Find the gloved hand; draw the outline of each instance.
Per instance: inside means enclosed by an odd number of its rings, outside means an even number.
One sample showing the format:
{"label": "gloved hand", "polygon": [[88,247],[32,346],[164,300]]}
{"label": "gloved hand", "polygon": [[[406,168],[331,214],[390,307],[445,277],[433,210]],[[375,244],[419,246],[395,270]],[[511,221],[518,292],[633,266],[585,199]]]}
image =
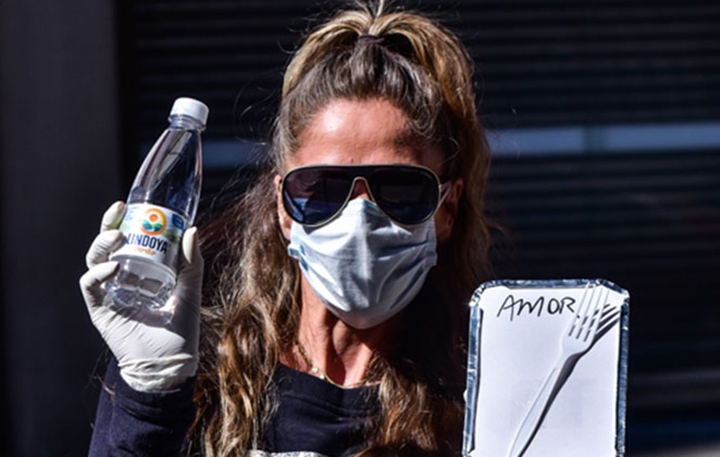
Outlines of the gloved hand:
{"label": "gloved hand", "polygon": [[118,263],[107,259],[110,254],[121,247],[125,241],[122,233],[118,229],[125,210],[125,203],[117,202],[106,211],[102,219],[100,234],[95,239],[86,255],[86,262],[89,269],[80,279],[81,290],[92,321],[117,359],[121,375],[128,385],[137,390],[147,392],[171,391],[196,373],[198,362],[199,313],[203,268],[203,259],[201,255],[195,226],[186,231],[183,237],[179,268],[176,287],[166,306],[172,313],[172,319],[160,319],[147,312],[130,313],[114,311],[103,302],[110,300],[101,284],[118,272]]}

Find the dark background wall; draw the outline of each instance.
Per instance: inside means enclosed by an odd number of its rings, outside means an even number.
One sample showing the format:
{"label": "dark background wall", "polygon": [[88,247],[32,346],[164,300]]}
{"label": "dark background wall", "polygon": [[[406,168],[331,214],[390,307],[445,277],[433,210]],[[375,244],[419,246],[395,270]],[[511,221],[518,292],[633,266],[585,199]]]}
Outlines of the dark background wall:
{"label": "dark background wall", "polygon": [[17,456],[53,456],[86,454],[95,394],[89,386],[94,365],[100,353],[100,342],[83,308],[77,282],[84,269],[84,251],[94,235],[103,208],[120,195],[115,28],[113,1],[93,0],[58,2],[52,0],[0,1],[0,209],[2,316],[2,378],[3,454]]}
{"label": "dark background wall", "polygon": [[[720,311],[713,288],[720,278],[720,130],[720,3],[701,1],[426,0],[409,2],[439,16],[466,41],[477,64],[479,102],[495,153],[489,196],[489,212],[508,229],[492,253],[500,278],[604,277],[616,282],[631,292],[631,341],[627,455],[692,455],[695,447],[716,449],[720,432]],[[205,205],[240,166],[250,176],[261,153],[263,133],[277,101],[281,70],[308,19],[331,9],[333,2],[291,1],[79,0],[72,2],[10,0],[0,3],[0,222],[3,347],[1,388],[8,456],[86,455],[103,349],[82,304],[76,281],[84,270],[84,254],[97,229],[100,215],[112,201],[122,198],[144,152],[163,127],[172,99],[182,95],[196,96],[209,104],[212,112],[206,137]]]}

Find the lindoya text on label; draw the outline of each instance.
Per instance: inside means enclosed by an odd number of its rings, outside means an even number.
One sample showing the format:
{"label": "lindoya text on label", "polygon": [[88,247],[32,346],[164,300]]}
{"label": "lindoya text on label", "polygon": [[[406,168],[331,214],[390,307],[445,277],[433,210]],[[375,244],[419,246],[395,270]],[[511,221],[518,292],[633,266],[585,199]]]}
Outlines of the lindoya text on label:
{"label": "lindoya text on label", "polygon": [[185,219],[179,214],[166,208],[150,204],[143,203],[128,205],[125,216],[120,226],[120,231],[125,235],[126,241],[125,245],[110,257],[126,255],[143,258],[158,262],[175,270],[182,235],[186,225]]}

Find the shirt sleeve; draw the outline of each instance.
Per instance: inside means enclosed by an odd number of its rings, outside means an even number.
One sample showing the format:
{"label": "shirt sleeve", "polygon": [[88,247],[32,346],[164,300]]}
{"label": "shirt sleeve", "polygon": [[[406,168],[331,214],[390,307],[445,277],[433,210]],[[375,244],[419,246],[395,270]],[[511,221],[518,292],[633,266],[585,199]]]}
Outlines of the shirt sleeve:
{"label": "shirt sleeve", "polygon": [[117,362],[114,358],[109,361],[100,395],[89,453],[89,457],[112,456],[177,456],[181,454],[188,430],[195,417],[195,407],[193,400],[194,378],[189,380],[177,389],[172,391],[159,393],[148,393],[136,391],[125,383],[119,373]]}

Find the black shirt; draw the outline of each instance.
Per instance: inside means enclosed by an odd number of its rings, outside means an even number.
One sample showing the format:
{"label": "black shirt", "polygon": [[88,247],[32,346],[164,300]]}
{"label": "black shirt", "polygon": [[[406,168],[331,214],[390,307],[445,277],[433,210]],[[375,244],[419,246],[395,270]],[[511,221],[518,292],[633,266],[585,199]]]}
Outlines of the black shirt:
{"label": "black shirt", "polygon": [[355,454],[363,448],[366,440],[364,432],[368,423],[376,418],[377,410],[375,398],[376,387],[340,388],[314,376],[280,365],[276,371],[277,394],[279,399],[277,412],[267,426],[265,434],[267,450],[275,452],[312,451],[329,456],[347,456]]}
{"label": "black shirt", "polygon": [[[278,399],[277,411],[264,428],[263,434],[265,455],[289,452],[305,452],[331,457],[352,455],[364,447],[366,425],[377,418],[376,387],[341,388],[308,374],[280,365],[275,371],[273,395]],[[188,428],[194,420],[195,410],[192,400],[193,382],[189,381],[175,391],[160,393],[147,393],[135,391],[122,380],[114,358],[108,366],[104,383],[115,393],[109,394],[105,389],[101,392],[89,456],[177,456],[181,454]]]}

